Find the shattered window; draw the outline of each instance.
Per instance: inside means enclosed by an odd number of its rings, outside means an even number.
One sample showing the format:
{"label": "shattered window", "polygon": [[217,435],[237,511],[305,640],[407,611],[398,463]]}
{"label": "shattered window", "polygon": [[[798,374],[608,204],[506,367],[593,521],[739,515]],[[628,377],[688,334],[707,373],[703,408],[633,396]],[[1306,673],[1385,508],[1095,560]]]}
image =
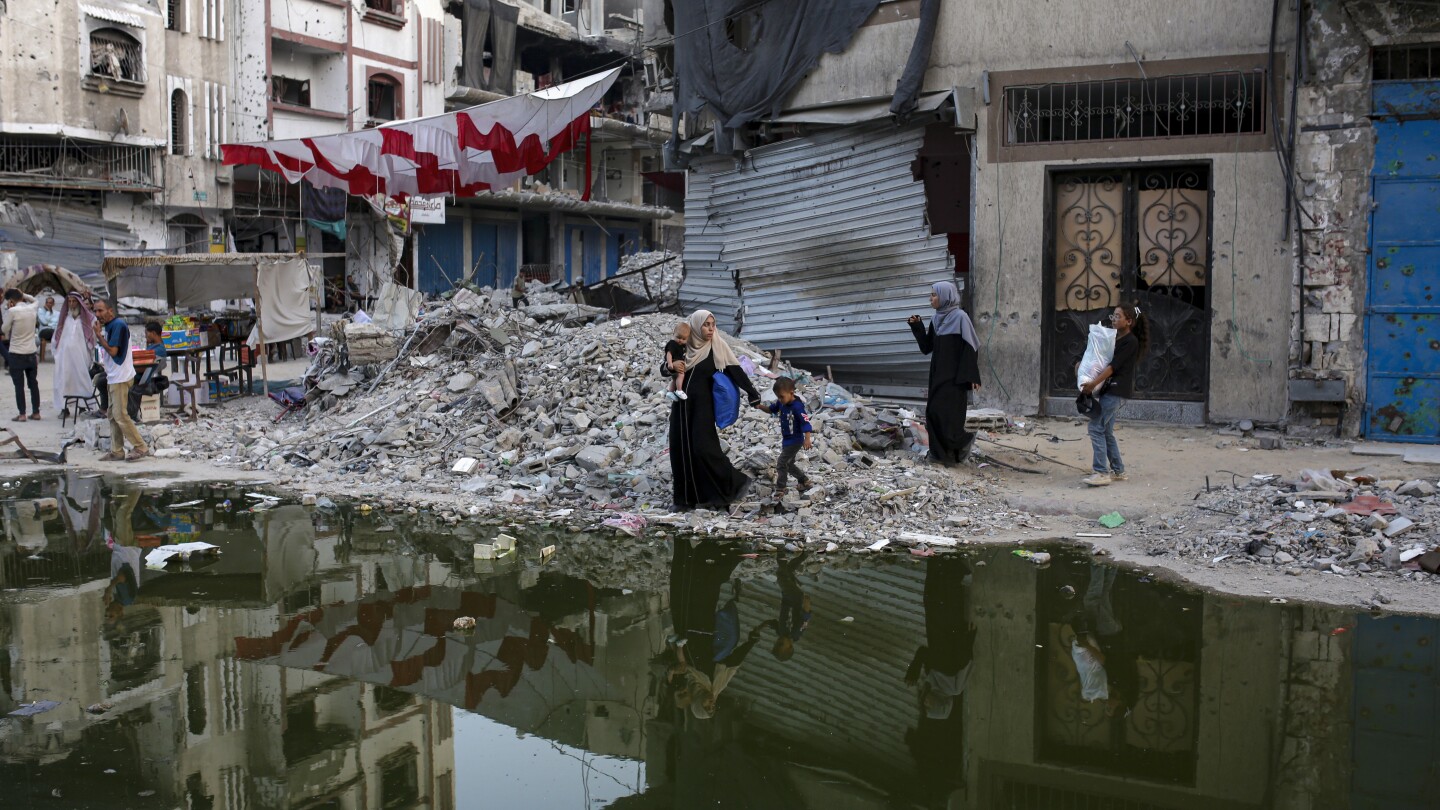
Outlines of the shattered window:
{"label": "shattered window", "polygon": [[92,75],[127,81],[144,82],[142,47],[139,41],[117,29],[105,28],[90,33],[90,71]]}
{"label": "shattered window", "polygon": [[398,84],[392,79],[385,76],[375,76],[368,81],[368,117],[374,121],[390,121],[398,118]]}
{"label": "shattered window", "polygon": [[1005,88],[1006,144],[1019,145],[1209,136],[1263,134],[1266,96],[1263,73],[1223,73],[1062,83]]}

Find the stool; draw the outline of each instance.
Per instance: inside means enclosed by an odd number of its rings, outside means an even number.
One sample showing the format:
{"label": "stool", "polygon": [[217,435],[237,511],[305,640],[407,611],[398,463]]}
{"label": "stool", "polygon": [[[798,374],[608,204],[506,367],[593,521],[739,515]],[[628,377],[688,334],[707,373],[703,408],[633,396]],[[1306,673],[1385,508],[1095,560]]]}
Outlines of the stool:
{"label": "stool", "polygon": [[74,420],[78,425],[81,403],[87,403],[87,408],[93,410],[99,410],[98,396],[93,393],[89,395],[68,395],[64,397],[62,416],[62,427],[64,429],[67,417],[73,406]]}

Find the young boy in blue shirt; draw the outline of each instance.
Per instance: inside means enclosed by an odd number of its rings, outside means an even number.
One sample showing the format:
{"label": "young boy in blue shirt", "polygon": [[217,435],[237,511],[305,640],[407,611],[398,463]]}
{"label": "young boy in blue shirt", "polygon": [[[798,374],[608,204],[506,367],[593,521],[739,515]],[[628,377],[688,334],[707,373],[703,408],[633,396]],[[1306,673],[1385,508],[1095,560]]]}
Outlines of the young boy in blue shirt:
{"label": "young boy in blue shirt", "polygon": [[798,491],[802,493],[810,488],[808,477],[797,467],[796,456],[801,448],[810,449],[812,426],[803,400],[796,396],[794,379],[786,377],[778,378],[772,388],[777,397],[777,402],[768,406],[760,405],[762,409],[779,416],[782,435],[782,451],[777,463],[776,498],[783,497],[787,491],[788,475],[793,475],[797,483]]}

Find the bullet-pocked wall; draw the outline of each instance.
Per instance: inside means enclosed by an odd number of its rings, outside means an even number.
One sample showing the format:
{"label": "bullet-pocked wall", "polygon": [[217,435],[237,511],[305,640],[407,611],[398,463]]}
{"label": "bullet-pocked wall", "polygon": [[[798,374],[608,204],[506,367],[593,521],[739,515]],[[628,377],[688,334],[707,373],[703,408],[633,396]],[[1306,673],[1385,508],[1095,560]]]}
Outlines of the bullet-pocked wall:
{"label": "bullet-pocked wall", "polygon": [[[1113,246],[1127,253],[1092,269],[1131,273],[1126,290],[1148,276],[1152,291],[1163,286],[1203,288],[1201,317],[1173,322],[1151,351],[1169,353],[1161,366],[1191,374],[1149,404],[1133,402],[1128,417],[1187,422],[1235,420],[1279,421],[1285,414],[1291,301],[1295,278],[1291,241],[1285,237],[1285,193],[1278,162],[1270,145],[1274,124],[1269,107],[1285,112],[1284,76],[1263,84],[1271,21],[1269,4],[1214,0],[1146,14],[1119,0],[1077,5],[980,0],[943,5],[925,90],[973,86],[989,99],[977,107],[972,289],[984,382],[979,403],[1022,413],[1062,408],[1061,383],[1084,348],[1083,323],[1060,324],[1083,306],[1064,307],[1056,286],[1058,210],[1066,171],[1117,178],[1122,192],[1114,197],[1121,232]],[[1194,168],[1202,178],[1190,200],[1204,208],[1205,232],[1181,247],[1194,254],[1171,256],[1189,281],[1166,286],[1153,267],[1147,272],[1137,237],[1125,234],[1144,230],[1138,193],[1148,171]],[[1249,92],[1252,118],[1228,126],[1212,113]],[[1060,123],[1077,102],[1110,116],[1110,121]],[[1185,92],[1211,121],[1186,120],[1179,111]],[[1282,31],[1277,44],[1276,73],[1283,73],[1292,39]],[[1124,114],[1142,133],[1122,132],[1114,122]],[[1168,137],[1160,127],[1182,125],[1182,137]]]}

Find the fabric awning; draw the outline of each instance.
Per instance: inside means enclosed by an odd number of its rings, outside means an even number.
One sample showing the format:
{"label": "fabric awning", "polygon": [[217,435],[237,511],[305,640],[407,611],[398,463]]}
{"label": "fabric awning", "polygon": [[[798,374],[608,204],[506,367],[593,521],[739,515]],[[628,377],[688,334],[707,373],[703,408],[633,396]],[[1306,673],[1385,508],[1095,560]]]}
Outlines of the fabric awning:
{"label": "fabric awning", "polygon": [[473,196],[481,191],[507,187],[520,177],[539,172],[590,131],[590,110],[599,102],[618,76],[620,67],[599,74],[524,95],[511,97],[450,113],[390,123],[371,129],[321,137],[221,145],[225,165],[254,165],[282,175],[291,185],[303,179],[318,187],[339,188],[358,196],[381,194],[392,198],[442,194]]}

